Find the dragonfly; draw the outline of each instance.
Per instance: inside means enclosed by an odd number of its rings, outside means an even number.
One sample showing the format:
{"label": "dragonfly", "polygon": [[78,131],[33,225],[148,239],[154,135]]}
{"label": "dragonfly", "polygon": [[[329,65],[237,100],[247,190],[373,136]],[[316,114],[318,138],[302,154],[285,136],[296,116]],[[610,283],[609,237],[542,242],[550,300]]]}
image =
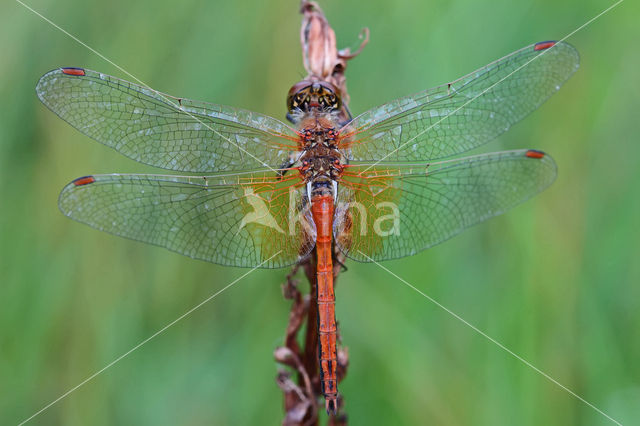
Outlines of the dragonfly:
{"label": "dragonfly", "polygon": [[569,43],[548,41],[529,45],[456,80],[381,105],[352,118],[346,111],[340,90],[328,82],[312,78],[296,83],[287,95],[288,123],[248,110],[179,98],[101,73],[81,68],[60,68],[46,73],[36,85],[37,96],[47,107],[85,135],[138,162],[181,174],[95,174],[74,179],[60,191],[59,207],[64,215],[102,231],[163,247],[193,258],[234,267],[283,268],[315,257],[317,267],[318,345],[321,386],[328,412],[337,412],[337,341],[333,268],[336,252],[358,262],[377,262],[413,255],[450,238],[469,227],[504,212],[544,190],[554,181],[558,169],[553,159],[541,150],[521,149],[467,156],[459,155],[489,142],[540,106],[579,68],[579,54]]}

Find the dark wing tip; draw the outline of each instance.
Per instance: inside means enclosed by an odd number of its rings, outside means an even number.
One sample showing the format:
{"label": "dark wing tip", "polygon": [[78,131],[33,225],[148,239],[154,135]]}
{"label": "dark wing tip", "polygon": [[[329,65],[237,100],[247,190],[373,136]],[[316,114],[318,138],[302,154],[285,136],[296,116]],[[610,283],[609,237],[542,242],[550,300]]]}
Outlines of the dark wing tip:
{"label": "dark wing tip", "polygon": [[78,77],[85,76],[87,71],[83,68],[75,67],[65,67],[63,68],[57,68],[48,72],[41,76],[36,85],[36,92],[39,98],[43,103],[47,104],[45,100],[45,93],[47,90],[47,85],[52,78],[54,78],[58,75],[64,74],[65,75]]}
{"label": "dark wing tip", "polygon": [[544,41],[533,44],[533,51],[543,55],[546,50],[553,48],[553,52],[549,51],[549,55],[559,55],[559,60],[563,60],[568,65],[573,65],[567,78],[575,72],[579,67],[580,61],[580,57],[579,53],[575,47],[568,43],[563,41],[555,41],[552,40],[548,41]]}

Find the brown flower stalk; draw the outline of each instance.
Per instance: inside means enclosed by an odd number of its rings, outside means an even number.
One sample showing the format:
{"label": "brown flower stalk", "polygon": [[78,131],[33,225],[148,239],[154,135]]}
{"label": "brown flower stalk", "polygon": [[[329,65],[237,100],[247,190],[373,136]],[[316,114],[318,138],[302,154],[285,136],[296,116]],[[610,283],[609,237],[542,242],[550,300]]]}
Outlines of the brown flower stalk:
{"label": "brown flower stalk", "polygon": [[[276,361],[290,368],[279,371],[276,380],[284,395],[285,417],[282,424],[286,426],[318,425],[318,414],[324,405],[320,403],[322,395],[318,362],[318,334],[316,292],[316,256],[314,251],[308,259],[294,267],[283,285],[283,296],[293,301],[286,330],[284,346],[276,348],[274,354]],[[301,41],[304,67],[307,73],[305,80],[329,82],[339,89],[342,99],[341,120],[346,121],[351,118],[347,105],[349,100],[346,84],[345,72],[348,61],[358,55],[369,39],[368,29],[364,29],[361,34],[362,42],[358,50],[352,54],[349,49],[337,50],[335,34],[319,6],[314,2],[303,0],[300,5],[303,16],[301,31]],[[339,382],[345,377],[348,364],[348,352],[341,344],[338,348],[338,369],[337,373]],[[332,426],[347,425],[347,419],[342,398],[338,398],[338,415],[330,415],[328,424]],[[304,272],[310,285],[309,293],[303,295],[294,276],[301,268]],[[334,284],[343,266],[345,257],[334,247]],[[299,336],[304,324],[305,336]]]}

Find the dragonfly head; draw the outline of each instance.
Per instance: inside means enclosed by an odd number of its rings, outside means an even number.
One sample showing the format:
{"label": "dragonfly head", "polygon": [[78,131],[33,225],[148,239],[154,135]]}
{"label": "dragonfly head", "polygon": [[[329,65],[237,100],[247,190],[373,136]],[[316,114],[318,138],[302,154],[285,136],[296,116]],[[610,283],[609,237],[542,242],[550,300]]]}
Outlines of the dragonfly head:
{"label": "dragonfly head", "polygon": [[290,112],[300,111],[307,112],[314,108],[325,111],[330,110],[338,110],[341,106],[341,99],[339,90],[333,84],[323,81],[319,81],[303,80],[294,85],[289,91],[287,99],[287,107]]}

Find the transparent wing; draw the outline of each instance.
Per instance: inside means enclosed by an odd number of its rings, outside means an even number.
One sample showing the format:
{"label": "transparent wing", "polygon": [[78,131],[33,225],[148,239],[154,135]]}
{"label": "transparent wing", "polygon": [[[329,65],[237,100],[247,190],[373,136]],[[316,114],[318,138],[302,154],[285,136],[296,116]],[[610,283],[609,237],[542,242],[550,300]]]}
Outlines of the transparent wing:
{"label": "transparent wing", "polygon": [[365,166],[348,167],[340,183],[338,203],[334,225],[335,242],[347,256],[357,261],[386,260],[411,255],[451,238],[466,228],[502,213],[545,189],[553,182],[556,176],[556,166],[552,158],[539,151],[531,150],[519,150],[486,154],[429,164],[395,165],[377,166],[367,170]]}
{"label": "transparent wing", "polygon": [[62,68],[46,73],[38,82],[36,91],[41,101],[56,114],[86,135],[141,163],[176,171],[199,173],[210,173],[268,168],[280,168],[296,148],[296,132],[283,123],[270,117],[244,110],[169,96],[147,88],[94,71],[76,68]]}
{"label": "transparent wing", "polygon": [[154,175],[94,175],[76,179],[63,189],[59,198],[59,207],[65,215],[102,231],[164,247],[187,256],[224,265],[242,267],[254,267],[269,259],[262,267],[273,268],[294,264],[308,255],[315,245],[315,228],[306,201],[301,194],[302,183],[298,177],[285,179],[272,178],[270,172],[220,177],[185,177]]}
{"label": "transparent wing", "polygon": [[342,143],[342,147],[352,161],[424,161],[444,158],[470,150],[488,142],[507,130],[543,103],[576,71],[579,65],[579,55],[573,47],[566,43],[542,42],[521,49],[453,82],[405,97],[375,108],[357,117],[340,132],[346,136]]}

